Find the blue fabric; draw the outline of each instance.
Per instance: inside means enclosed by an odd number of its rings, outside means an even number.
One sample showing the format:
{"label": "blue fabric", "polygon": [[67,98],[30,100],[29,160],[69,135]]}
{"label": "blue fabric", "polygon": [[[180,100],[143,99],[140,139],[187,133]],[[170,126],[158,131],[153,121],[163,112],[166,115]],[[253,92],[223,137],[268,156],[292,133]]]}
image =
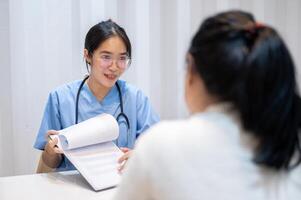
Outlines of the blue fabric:
{"label": "blue fabric", "polygon": [[[152,125],[159,121],[159,118],[153,109],[148,98],[142,93],[142,91],[122,80],[118,80],[118,83],[121,89],[123,100],[124,112],[127,116],[130,122],[130,131],[128,132],[122,116],[118,122],[120,129],[119,138],[115,142],[120,147],[124,147],[133,148],[136,140],[139,136],[141,134]],[[48,99],[39,131],[35,142],[34,147],[38,149],[43,150],[47,141],[45,137],[48,130],[60,130],[75,124],[75,107],[76,95],[79,87],[82,80],[78,80],[71,83],[61,86],[50,93]],[[98,101],[89,88],[87,84],[84,84],[80,94],[79,103],[78,122],[86,120],[102,113],[108,113],[116,117],[120,112],[120,106],[118,90],[114,85],[102,101]],[[59,171],[76,169],[65,157],[57,170]]]}

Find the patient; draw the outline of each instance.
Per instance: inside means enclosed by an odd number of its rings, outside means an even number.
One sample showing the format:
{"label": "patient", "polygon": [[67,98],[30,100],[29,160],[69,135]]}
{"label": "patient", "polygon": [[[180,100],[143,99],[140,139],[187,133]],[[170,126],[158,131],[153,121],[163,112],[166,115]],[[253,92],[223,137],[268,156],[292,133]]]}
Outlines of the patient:
{"label": "patient", "polygon": [[231,11],[218,14],[205,20],[192,40],[187,56],[187,70],[185,88],[186,103],[191,113],[190,118],[183,120],[162,122],[150,129],[148,134],[139,141],[124,173],[122,182],[117,190],[116,199],[142,200],[147,199],[182,200],[193,199],[216,200],[243,200],[264,200],[268,199],[295,200],[301,198],[301,158],[299,129],[301,105],[295,78],[295,68],[290,54],[284,42],[276,31],[269,26],[257,23],[251,14],[240,11]]}

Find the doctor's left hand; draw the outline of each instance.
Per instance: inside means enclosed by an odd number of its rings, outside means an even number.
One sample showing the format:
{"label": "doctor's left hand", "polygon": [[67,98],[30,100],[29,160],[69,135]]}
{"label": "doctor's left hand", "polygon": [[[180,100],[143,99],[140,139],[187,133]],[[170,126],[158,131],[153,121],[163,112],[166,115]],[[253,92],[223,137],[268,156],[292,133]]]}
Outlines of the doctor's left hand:
{"label": "doctor's left hand", "polygon": [[120,165],[118,168],[119,173],[122,173],[123,170],[126,164],[126,163],[131,155],[132,151],[133,150],[125,147],[121,147],[120,150],[124,153],[123,156],[121,156],[118,160],[118,162]]}

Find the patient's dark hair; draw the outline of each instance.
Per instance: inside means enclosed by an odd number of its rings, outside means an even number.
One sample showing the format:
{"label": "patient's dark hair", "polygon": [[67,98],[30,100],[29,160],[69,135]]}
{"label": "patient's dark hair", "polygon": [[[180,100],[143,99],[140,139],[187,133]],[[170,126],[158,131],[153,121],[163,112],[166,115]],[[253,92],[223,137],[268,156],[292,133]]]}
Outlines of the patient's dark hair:
{"label": "patient's dark hair", "polygon": [[[106,40],[111,37],[116,36],[120,37],[124,43],[126,47],[127,55],[131,60],[131,43],[124,29],[121,27],[116,23],[109,19],[110,20],[100,22],[92,27],[91,27],[86,36],[85,41],[85,49],[87,49],[90,56],[92,56],[93,52]],[[87,68],[88,70],[88,65]]]}
{"label": "patient's dark hair", "polygon": [[298,132],[300,125],[301,102],[296,84],[295,69],[292,58],[288,49],[276,30],[268,26],[257,23],[251,14],[241,11],[231,11],[218,14],[205,20],[192,40],[189,51],[194,59],[196,69],[203,80],[209,93],[215,96],[222,102],[230,102],[233,106],[240,114],[244,128],[256,136],[259,142],[258,146],[255,150],[254,161],[258,164],[263,165],[278,170],[288,170],[301,163],[301,159],[300,136]]}

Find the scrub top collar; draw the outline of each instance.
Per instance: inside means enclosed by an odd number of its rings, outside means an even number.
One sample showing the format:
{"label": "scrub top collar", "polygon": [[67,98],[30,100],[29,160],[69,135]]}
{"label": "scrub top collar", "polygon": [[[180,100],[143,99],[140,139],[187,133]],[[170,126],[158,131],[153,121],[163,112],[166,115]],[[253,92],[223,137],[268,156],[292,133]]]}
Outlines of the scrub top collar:
{"label": "scrub top collar", "polygon": [[[113,86],[103,99],[102,101],[99,101],[92,92],[89,87],[87,83],[85,83],[83,87],[83,91],[81,91],[86,93],[91,97],[89,103],[92,103],[97,102],[102,106],[111,107],[115,107],[117,103],[118,105],[119,103],[119,94],[116,85]],[[121,87],[121,93],[122,91],[122,86],[120,82],[118,80],[118,82]],[[122,93],[121,95],[123,95]]]}

